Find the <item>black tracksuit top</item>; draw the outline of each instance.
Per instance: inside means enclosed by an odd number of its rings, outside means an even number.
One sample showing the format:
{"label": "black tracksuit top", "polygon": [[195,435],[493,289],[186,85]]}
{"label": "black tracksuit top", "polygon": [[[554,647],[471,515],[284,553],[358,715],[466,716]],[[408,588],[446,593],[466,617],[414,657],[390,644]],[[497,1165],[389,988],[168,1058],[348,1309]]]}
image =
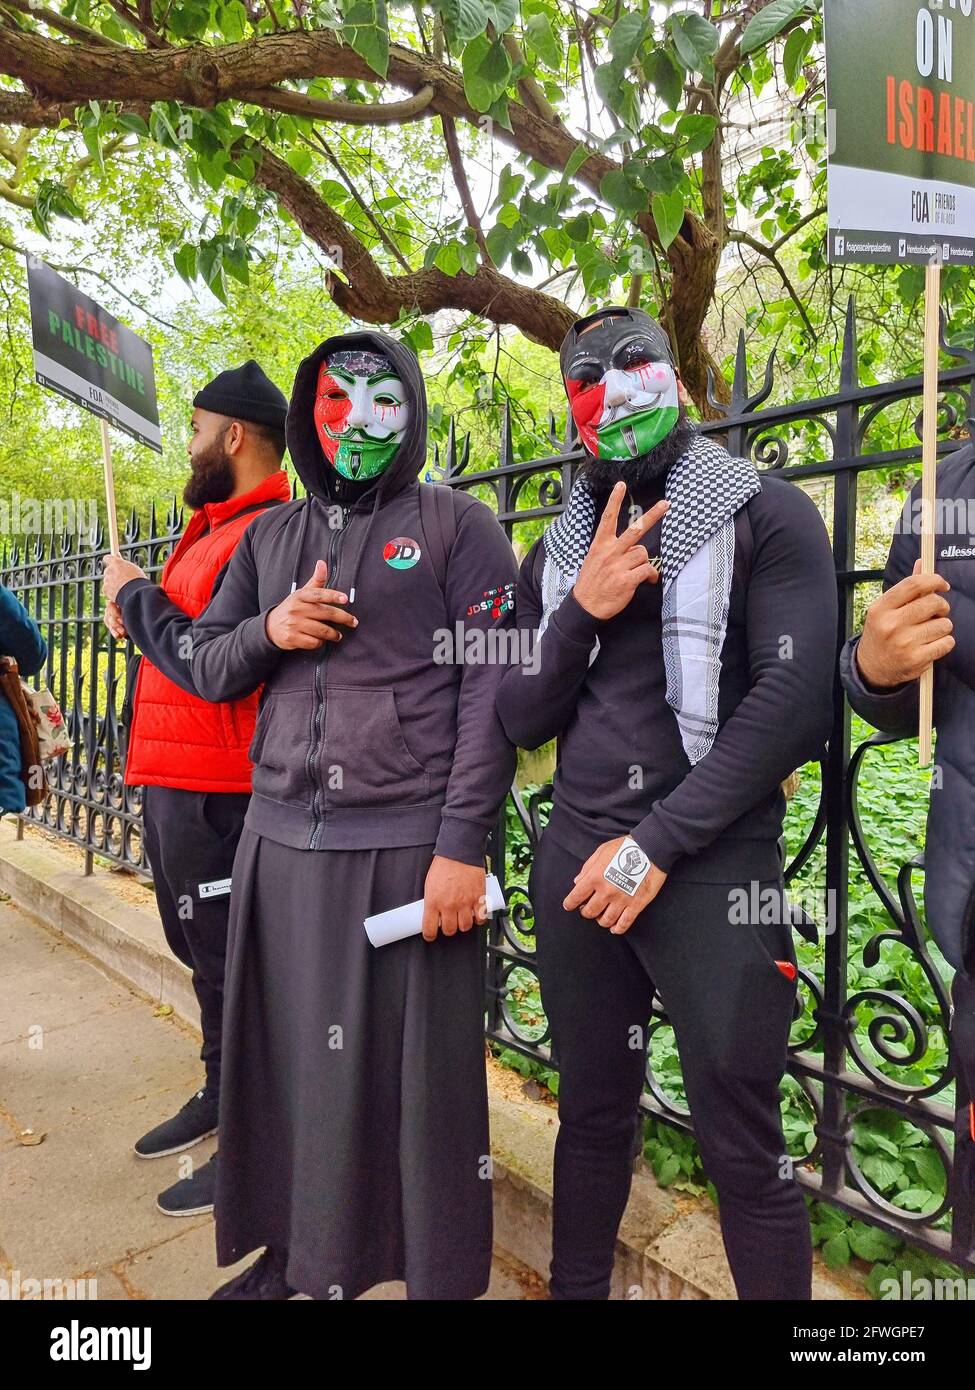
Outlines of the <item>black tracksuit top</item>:
{"label": "black tracksuit top", "polygon": [[[583,859],[601,842],[629,833],[661,869],[688,880],[722,882],[777,879],[782,868],[779,848],[785,805],[780,783],[798,767],[821,756],[830,731],[837,638],[837,592],[831,548],[825,526],[812,499],[788,481],[765,472],[761,490],[737,516],[735,569],[719,685],[719,731],[710,752],[692,769],[684,753],[676,718],[667,703],[661,627],[662,586],[645,582],[619,616],[602,622],[583,610],[571,590],[541,638],[539,671],[532,675],[529,664],[509,669],[502,682],[498,706],[503,726],[514,743],[532,749],[557,736],[561,739],[549,833]],[[518,628],[538,629],[544,546],[539,540],[522,563],[516,605]],[[632,499],[647,508],[662,495],[662,489],[644,489]],[[652,557],[660,552],[660,524],[642,541]],[[597,633],[601,648],[590,667],[590,653]],[[620,531],[629,520],[623,504]]]}

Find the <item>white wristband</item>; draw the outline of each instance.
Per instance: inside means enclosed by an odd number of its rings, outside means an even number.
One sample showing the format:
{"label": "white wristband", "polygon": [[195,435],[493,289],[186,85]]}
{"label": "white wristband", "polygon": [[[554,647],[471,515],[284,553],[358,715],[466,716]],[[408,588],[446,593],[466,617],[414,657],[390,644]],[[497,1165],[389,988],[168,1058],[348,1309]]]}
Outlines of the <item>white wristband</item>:
{"label": "white wristband", "polygon": [[627,837],[604,871],[603,877],[630,896],[634,896],[653,866],[651,861],[644,852],[631,837]]}

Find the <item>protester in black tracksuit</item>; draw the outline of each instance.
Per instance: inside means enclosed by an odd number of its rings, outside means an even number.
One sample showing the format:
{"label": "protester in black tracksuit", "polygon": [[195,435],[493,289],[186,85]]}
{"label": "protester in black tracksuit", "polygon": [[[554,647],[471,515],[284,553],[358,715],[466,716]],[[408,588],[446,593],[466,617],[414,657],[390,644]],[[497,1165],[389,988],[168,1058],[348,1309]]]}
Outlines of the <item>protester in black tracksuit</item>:
{"label": "protester in black tracksuit", "polygon": [[[975,1195],[975,446],[969,444],[938,465],[935,523],[936,574],[919,575],[921,499],[919,483],[909,495],[891,545],[880,598],[869,610],[863,634],[851,638],[841,654],[841,677],[852,707],[879,730],[902,737],[915,736],[919,726],[919,674],[934,663],[934,722],[938,731],[936,765],[932,778],[925,848],[925,900],[927,923],[944,956],[953,968],[951,1037],[956,1086],[955,1196],[967,1189],[970,1203]],[[975,1229],[962,1230],[956,1218],[952,1241],[958,1258],[970,1258],[975,1246]]]}
{"label": "protester in black tracksuit", "polygon": [[[556,1299],[607,1298],[617,1229],[629,1192],[650,1014],[656,989],[675,1032],[686,1092],[707,1173],[717,1188],[723,1237],[741,1298],[809,1298],[812,1244],[803,1198],[791,1178],[779,1116],[780,1088],[796,994],[794,949],[785,912],[769,923],[742,902],[781,901],[782,779],[821,752],[830,727],[837,615],[835,578],[826,530],[812,500],[786,480],[763,473],[759,490],[734,517],[734,568],[720,674],[717,737],[692,770],[667,696],[661,585],[645,572],[647,557],[661,555],[661,523],[655,522],[631,552],[642,579],[615,617],[598,618],[577,597],[581,576],[555,611],[529,663],[506,672],[499,697],[501,722],[513,742],[529,749],[560,738],[552,811],[529,877],[542,996],[560,1076],[551,1292]],[[563,904],[593,852],[625,835],[632,838],[667,880],[624,935]],[[518,630],[537,631],[543,611],[544,537],[522,563],[516,603]],[[665,475],[631,485],[610,540],[632,514],[651,522],[665,492]],[[609,486],[597,486],[596,520],[602,517]],[[615,366],[603,376],[610,385],[624,380]],[[655,324],[656,354],[669,361]]]}

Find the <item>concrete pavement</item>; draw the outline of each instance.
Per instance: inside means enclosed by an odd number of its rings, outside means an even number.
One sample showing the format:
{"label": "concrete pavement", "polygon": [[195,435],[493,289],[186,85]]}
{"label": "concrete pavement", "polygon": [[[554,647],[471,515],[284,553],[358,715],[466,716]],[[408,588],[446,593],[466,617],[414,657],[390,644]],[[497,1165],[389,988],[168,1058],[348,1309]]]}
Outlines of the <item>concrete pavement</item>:
{"label": "concrete pavement", "polygon": [[[213,1264],[210,1218],[174,1220],[155,1211],[154,1195],[176,1178],[176,1159],[145,1163],[131,1154],[131,1141],[186,1100],[199,1083],[197,1009],[188,970],[169,953],[151,891],[130,875],[99,865],[86,877],[78,848],[32,827],[18,840],[15,826],[0,821],[0,934],[6,922],[7,940],[0,935],[0,1260],[27,1274],[27,1258],[59,1261],[56,1269],[33,1269],[39,1277],[106,1270],[105,1291],[118,1284],[132,1296],[205,1297],[222,1277]],[[550,1096],[489,1056],[488,1079],[494,1188],[496,1278],[489,1297],[540,1298],[551,1255],[552,1173],[558,1115]],[[637,1163],[630,1200],[619,1232],[611,1298],[662,1300],[735,1297],[715,1209],[708,1200],[657,1185],[648,1163]],[[816,1255],[813,1298],[833,1300],[865,1298],[864,1271],[851,1266],[831,1272]],[[390,1285],[370,1293],[369,1298],[400,1298],[403,1291]],[[45,1136],[36,1146],[17,1138],[28,1127]],[[23,912],[2,908],[7,891]],[[202,1145],[191,1154],[205,1159],[210,1149]]]}
{"label": "concrete pavement", "polygon": [[[11,1290],[30,1293],[26,1280],[95,1280],[75,1290],[98,1299],[205,1299],[218,1284],[251,1262],[251,1256],[230,1271],[216,1268],[212,1217],[170,1218],[156,1210],[155,1195],[179,1176],[180,1156],[150,1161],[137,1159],[131,1144],[142,1133],[177,1110],[200,1084],[199,1036],[167,1006],[159,1006],[107,974],[67,939],[54,935],[6,900],[0,902],[0,1276]],[[487,1299],[522,1299],[540,1296],[539,1278],[514,1261],[499,1255]],[[403,1286],[389,1284],[369,1292],[369,1298],[404,1298]],[[194,1162],[204,1162],[217,1146],[214,1138],[188,1151]]]}

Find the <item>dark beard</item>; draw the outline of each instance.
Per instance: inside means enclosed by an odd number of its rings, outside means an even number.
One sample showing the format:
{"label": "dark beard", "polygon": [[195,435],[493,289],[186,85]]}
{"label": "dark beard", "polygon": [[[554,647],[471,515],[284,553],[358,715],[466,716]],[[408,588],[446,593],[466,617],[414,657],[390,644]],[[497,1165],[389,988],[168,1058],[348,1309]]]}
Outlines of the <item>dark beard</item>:
{"label": "dark beard", "polygon": [[609,490],[621,480],[630,488],[647,484],[665,476],[676,461],[687,449],[696,431],[694,424],[689,420],[685,407],[681,403],[677,422],[670,433],[645,455],[627,460],[609,460],[587,455],[580,473],[598,490]]}
{"label": "dark beard", "polygon": [[192,472],[184,487],[183,502],[194,511],[200,510],[204,505],[224,502],[230,498],[236,485],[232,465],[224,450],[223,436],[202,450],[198,451],[194,459]]}

